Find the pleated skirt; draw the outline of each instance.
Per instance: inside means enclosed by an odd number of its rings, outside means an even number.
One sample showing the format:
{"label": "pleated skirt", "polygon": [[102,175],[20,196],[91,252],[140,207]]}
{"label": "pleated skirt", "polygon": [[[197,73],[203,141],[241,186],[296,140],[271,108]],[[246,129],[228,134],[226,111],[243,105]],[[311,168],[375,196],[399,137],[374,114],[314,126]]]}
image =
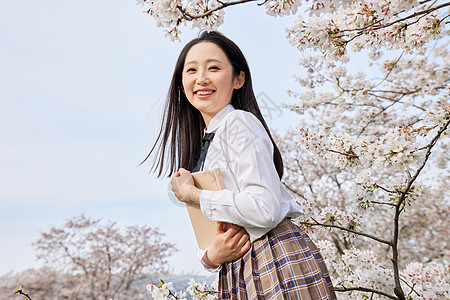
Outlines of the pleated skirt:
{"label": "pleated skirt", "polygon": [[289,219],[285,219],[276,227],[259,239],[253,242],[250,250],[241,258],[223,265],[219,274],[219,299],[251,300],[255,299],[262,300],[283,300],[287,299],[304,300],[329,300],[336,299],[336,297],[328,271],[323,259],[318,249],[306,233]]}

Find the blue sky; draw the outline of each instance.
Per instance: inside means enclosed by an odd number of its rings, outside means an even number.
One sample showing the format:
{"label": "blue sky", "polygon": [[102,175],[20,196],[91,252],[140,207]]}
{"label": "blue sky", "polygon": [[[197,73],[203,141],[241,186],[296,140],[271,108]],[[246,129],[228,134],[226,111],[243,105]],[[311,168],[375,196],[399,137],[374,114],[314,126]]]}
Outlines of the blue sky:
{"label": "blue sky", "polygon": [[[160,113],[176,58],[183,45],[198,34],[198,30],[183,27],[182,42],[171,42],[150,16],[142,13],[142,8],[132,0],[63,1],[51,0],[23,1],[1,1],[0,7],[0,274],[38,266],[31,243],[39,237],[39,233],[70,218],[81,214],[106,220],[115,220],[122,225],[147,224],[161,229],[166,235],[166,240],[173,241],[180,250],[169,261],[175,273],[192,272],[205,274],[195,255],[195,240],[185,209],[173,204],[167,197],[167,179],[158,179],[148,172],[149,165],[137,167],[138,163],[145,157],[157,134],[160,122]],[[297,89],[293,76],[300,71],[297,62],[301,54],[289,45],[284,29],[293,23],[293,18],[274,18],[266,15],[263,7],[251,4],[227,10],[224,25],[218,29],[239,45],[249,61],[256,94],[265,93],[274,103],[266,103],[274,109],[279,103],[292,101],[285,92],[289,88]],[[285,110],[272,115],[263,109],[269,126],[279,132],[296,125],[296,115]]]}

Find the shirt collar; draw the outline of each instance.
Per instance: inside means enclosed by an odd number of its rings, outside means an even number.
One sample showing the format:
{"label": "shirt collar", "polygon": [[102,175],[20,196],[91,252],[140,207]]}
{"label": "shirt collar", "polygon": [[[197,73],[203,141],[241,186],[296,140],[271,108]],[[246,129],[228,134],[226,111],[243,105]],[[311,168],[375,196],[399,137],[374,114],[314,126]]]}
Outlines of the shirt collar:
{"label": "shirt collar", "polygon": [[208,133],[215,132],[220,125],[221,121],[224,119],[227,114],[235,110],[235,108],[230,104],[229,104],[226,106],[221,110],[211,119],[207,128],[204,133]]}

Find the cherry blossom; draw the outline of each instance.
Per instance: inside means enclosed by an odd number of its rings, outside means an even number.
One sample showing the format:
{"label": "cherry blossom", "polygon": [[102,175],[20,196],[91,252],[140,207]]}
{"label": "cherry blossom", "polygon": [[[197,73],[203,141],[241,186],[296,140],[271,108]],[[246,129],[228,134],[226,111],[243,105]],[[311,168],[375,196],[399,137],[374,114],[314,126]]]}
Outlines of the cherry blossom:
{"label": "cherry blossom", "polygon": [[[297,128],[275,137],[283,156],[286,171],[283,182],[305,211],[305,215],[296,220],[317,242],[327,262],[340,299],[449,299],[448,236],[450,205],[449,143],[450,107],[449,1],[392,1],[270,0],[264,2],[266,13],[273,16],[295,14],[298,18],[286,32],[291,45],[304,53],[299,62],[303,71],[296,77],[298,85],[287,90],[291,100],[283,106],[299,114]],[[235,1],[199,2],[201,6],[186,0],[180,2],[160,5],[158,0],[147,10],[165,30],[176,30],[174,36],[178,38],[178,28],[191,22],[194,28],[216,29],[224,20],[225,7],[251,2],[251,0]],[[149,2],[140,0],[140,4],[149,5]]]}

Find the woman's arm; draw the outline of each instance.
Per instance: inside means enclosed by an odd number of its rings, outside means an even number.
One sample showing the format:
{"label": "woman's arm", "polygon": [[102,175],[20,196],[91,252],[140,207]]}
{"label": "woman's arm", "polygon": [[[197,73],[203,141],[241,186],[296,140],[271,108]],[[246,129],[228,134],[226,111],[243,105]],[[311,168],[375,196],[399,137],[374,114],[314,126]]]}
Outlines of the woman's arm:
{"label": "woman's arm", "polygon": [[179,171],[173,174],[171,181],[172,190],[179,201],[194,205],[198,207],[201,205],[199,200],[201,189],[196,188],[191,174],[188,170],[180,167]]}
{"label": "woman's arm", "polygon": [[[244,228],[239,226],[221,222],[217,222],[217,231],[212,245],[205,253],[202,259],[205,264],[212,268],[216,268],[222,264],[236,259],[241,257],[250,249],[251,243],[248,235]],[[226,229],[226,225],[231,225],[228,229]]]}
{"label": "woman's arm", "polygon": [[[251,244],[249,235],[244,228],[237,225],[221,222],[217,222],[217,228],[215,237],[212,245],[204,254],[201,258],[203,262],[210,270],[214,270],[224,263],[234,260],[243,256],[250,248]],[[171,185],[172,183],[172,190],[177,198],[182,202],[193,204],[199,206],[199,197],[201,190],[195,187],[194,184],[191,173],[182,168],[172,176]]]}
{"label": "woman's arm", "polygon": [[260,236],[277,225],[284,217],[289,209],[288,204],[289,195],[283,188],[273,161],[273,145],[263,126],[255,116],[250,113],[236,110],[224,119],[220,126],[221,131],[216,134],[218,140],[215,140],[216,144],[211,146],[217,148],[208,153],[206,161],[209,168],[226,165],[229,170],[229,175],[236,186],[232,189],[226,189],[219,191],[202,190],[200,194],[200,204],[203,214],[210,219],[236,224],[245,227],[252,237],[251,229],[255,229],[254,239]]}

